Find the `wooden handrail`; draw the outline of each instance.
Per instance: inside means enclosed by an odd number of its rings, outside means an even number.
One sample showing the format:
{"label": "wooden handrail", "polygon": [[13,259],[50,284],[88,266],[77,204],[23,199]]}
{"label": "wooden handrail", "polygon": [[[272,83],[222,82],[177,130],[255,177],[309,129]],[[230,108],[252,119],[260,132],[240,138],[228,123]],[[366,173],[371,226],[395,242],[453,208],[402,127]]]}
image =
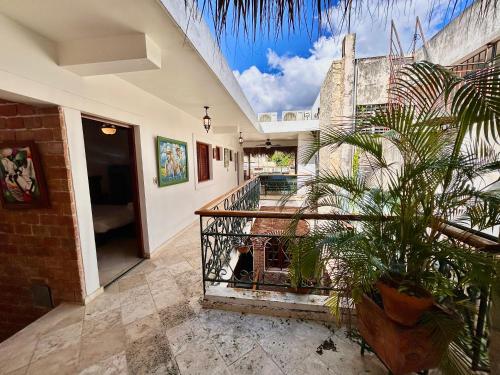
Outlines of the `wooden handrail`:
{"label": "wooden handrail", "polygon": [[253,177],[245,182],[245,183],[239,185],[228,192],[216,198],[205,205],[196,211],[195,210],[195,214],[199,215],[202,213],[211,213],[215,211],[210,210],[213,208],[235,192],[241,189],[245,186],[257,179],[259,177]]}
{"label": "wooden handrail", "polygon": [[[212,217],[229,217],[252,218],[294,219],[325,220],[352,221],[363,221],[380,220],[380,217],[350,214],[320,213],[308,211],[299,213],[279,211],[259,211],[237,210],[213,209],[213,208],[237,191],[253,181],[259,177],[254,177],[223,195],[213,200],[194,213],[203,217],[209,216]],[[451,238],[459,240],[463,243],[483,251],[494,254],[500,254],[500,242],[489,239],[465,229],[459,228],[449,223],[441,223],[436,227],[439,232]],[[396,218],[388,216],[384,220],[393,220]]]}
{"label": "wooden handrail", "polygon": [[461,242],[480,250],[485,251],[491,253],[500,253],[500,243],[481,236],[475,233],[470,232],[464,229],[458,228],[454,226],[449,224],[442,223],[438,225],[437,230],[441,233],[449,237],[460,241]]}

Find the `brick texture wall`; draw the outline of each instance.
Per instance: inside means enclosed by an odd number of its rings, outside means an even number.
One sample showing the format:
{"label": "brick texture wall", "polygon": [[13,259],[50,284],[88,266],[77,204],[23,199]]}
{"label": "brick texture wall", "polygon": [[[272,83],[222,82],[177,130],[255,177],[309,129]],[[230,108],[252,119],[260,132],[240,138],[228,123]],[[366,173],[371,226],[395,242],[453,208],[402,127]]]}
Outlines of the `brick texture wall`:
{"label": "brick texture wall", "polygon": [[46,181],[51,204],[51,208],[13,210],[0,207],[0,341],[5,339],[47,312],[49,308],[35,306],[31,287],[36,284],[47,284],[50,288],[55,306],[63,301],[81,302],[83,298],[83,275],[81,263],[75,207],[71,184],[71,178],[65,127],[62,115],[57,107],[39,107],[23,104],[12,103],[0,100],[0,142],[11,140],[21,141],[32,140],[37,144]]}
{"label": "brick texture wall", "polygon": [[[259,281],[270,283],[286,283],[288,279],[288,270],[281,271],[275,270],[267,270],[265,264],[266,264],[265,245],[269,238],[261,237],[252,238],[253,252],[253,267],[254,273],[259,275]],[[253,224],[251,230],[251,234],[264,234],[283,235],[292,221],[288,219],[262,218],[257,218]],[[293,213],[297,211],[297,208],[285,207],[261,206],[260,211],[280,211]],[[296,234],[300,236],[306,235],[309,231],[309,224],[304,220],[300,220],[297,225]],[[269,286],[262,286],[261,289],[278,291],[282,291],[282,288]]]}

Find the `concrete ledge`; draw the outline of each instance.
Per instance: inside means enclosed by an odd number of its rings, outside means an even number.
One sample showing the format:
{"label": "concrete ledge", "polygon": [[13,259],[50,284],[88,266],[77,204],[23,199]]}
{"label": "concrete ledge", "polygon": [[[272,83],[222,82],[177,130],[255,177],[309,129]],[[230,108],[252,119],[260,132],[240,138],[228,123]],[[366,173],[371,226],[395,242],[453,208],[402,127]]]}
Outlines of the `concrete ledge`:
{"label": "concrete ledge", "polygon": [[281,292],[261,291],[254,291],[246,289],[232,288],[217,286],[208,287],[202,304],[204,308],[208,308],[273,316],[285,318],[294,318],[329,322],[335,319],[324,304],[328,297],[308,294],[298,294]]}

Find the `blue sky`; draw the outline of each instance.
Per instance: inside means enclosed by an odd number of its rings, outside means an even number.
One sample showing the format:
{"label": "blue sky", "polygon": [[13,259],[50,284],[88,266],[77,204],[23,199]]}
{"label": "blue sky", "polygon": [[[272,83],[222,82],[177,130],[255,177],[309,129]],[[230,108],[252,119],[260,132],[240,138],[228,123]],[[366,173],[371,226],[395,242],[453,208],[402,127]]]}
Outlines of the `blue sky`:
{"label": "blue sky", "polygon": [[[241,33],[235,37],[230,29],[221,39],[221,49],[247,97],[256,112],[275,111],[310,108],[319,91],[320,86],[332,61],[340,56],[341,41],[346,31],[338,29],[340,17],[338,8],[332,7],[327,14],[323,14],[323,24],[318,32],[318,20],[310,15],[308,27],[303,26],[293,33],[287,33],[279,38],[261,33],[257,34],[255,41],[251,38],[246,37]],[[394,19],[405,51],[409,51],[414,30],[416,16],[420,16],[425,36],[428,40],[453,18],[459,11],[452,12],[449,8],[449,0],[413,0],[412,4],[402,0],[395,0],[396,4],[386,17],[385,10],[371,8],[367,0],[363,6],[361,14],[352,16],[351,30],[356,33],[356,53],[358,57],[384,55],[388,54],[390,20]],[[205,15],[210,26],[212,21]],[[462,6],[469,0],[463,0]]]}

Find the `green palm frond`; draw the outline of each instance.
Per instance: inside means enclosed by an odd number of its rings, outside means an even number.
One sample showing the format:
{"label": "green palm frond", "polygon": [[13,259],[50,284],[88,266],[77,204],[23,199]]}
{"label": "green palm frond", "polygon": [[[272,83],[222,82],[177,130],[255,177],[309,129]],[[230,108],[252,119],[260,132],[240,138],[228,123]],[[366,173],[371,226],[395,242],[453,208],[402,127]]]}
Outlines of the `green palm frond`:
{"label": "green palm frond", "polygon": [[[405,284],[426,288],[440,302],[458,311],[470,321],[475,313],[462,302],[472,290],[487,290],[498,277],[498,260],[440,232],[441,224],[454,221],[478,230],[491,229],[500,224],[500,192],[498,119],[500,106],[500,67],[496,64],[481,72],[462,78],[443,67],[422,61],[405,67],[396,84],[396,91],[406,96],[403,104],[389,107],[355,119],[356,128],[352,129],[352,121],[334,125],[326,131],[311,146],[311,155],[324,150],[335,152],[340,147],[355,147],[359,166],[357,173],[348,173],[340,166],[320,173],[307,182],[306,207],[338,213],[357,214],[365,218],[361,221],[322,221],[312,228],[310,237],[295,242],[290,273],[298,281],[308,278],[317,278],[333,264],[332,283],[340,291],[331,304],[339,307],[339,298],[353,298],[361,293],[370,293],[378,279],[395,275]],[[458,344],[448,346],[442,365],[444,372],[459,373],[468,367],[461,358],[461,347],[476,345],[475,333],[466,335],[463,329]],[[455,321],[444,316],[433,316],[427,322],[433,326],[433,339],[446,345],[459,330]],[[389,129],[385,133],[376,134],[366,131],[374,127]],[[391,147],[394,160],[386,160],[387,147]]]}
{"label": "green palm frond", "polygon": [[[233,35],[241,32],[246,36],[251,36],[255,38],[258,32],[272,34],[277,37],[305,26],[309,34],[316,28],[319,33],[324,23],[328,24],[331,29],[340,31],[344,29],[351,14],[359,15],[366,11],[372,15],[378,12],[386,17],[389,11],[396,3],[392,0],[362,0],[354,2],[350,0],[316,0],[308,3],[302,0],[193,0],[203,14],[207,13],[214,25],[217,41],[229,30]],[[497,0],[478,0],[482,3],[476,16],[480,19],[487,13],[496,9]],[[460,8],[472,4],[472,0],[466,0],[465,4],[458,0],[450,0],[448,10],[450,17]],[[332,18],[329,12],[334,5],[339,10],[339,17]],[[430,0],[431,12],[435,4]],[[185,1],[186,7],[190,6],[191,2]]]}

